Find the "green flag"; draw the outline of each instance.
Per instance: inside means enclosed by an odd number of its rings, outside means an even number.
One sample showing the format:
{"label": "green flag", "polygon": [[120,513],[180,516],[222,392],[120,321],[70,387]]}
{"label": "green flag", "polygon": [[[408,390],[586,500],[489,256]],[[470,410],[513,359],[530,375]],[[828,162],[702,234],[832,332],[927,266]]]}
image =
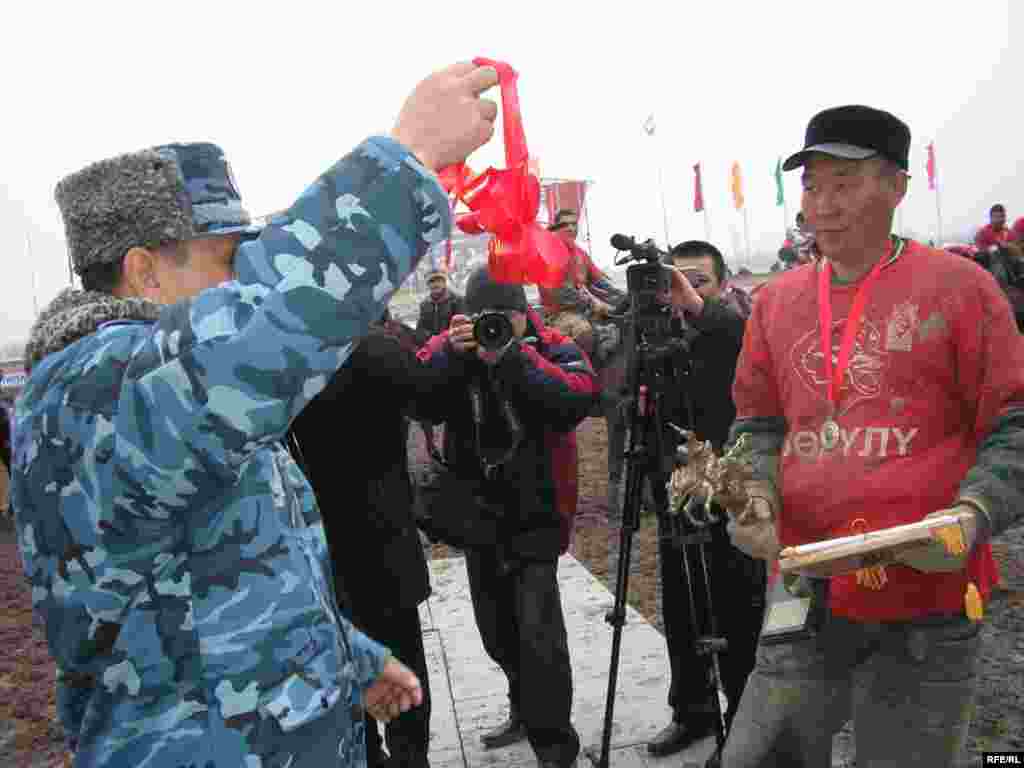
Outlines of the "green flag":
{"label": "green flag", "polygon": [[780,206],[784,204],[784,193],[782,171],[782,162],[781,157],[779,157],[774,172],[774,176],[776,183],[777,196],[776,205]]}

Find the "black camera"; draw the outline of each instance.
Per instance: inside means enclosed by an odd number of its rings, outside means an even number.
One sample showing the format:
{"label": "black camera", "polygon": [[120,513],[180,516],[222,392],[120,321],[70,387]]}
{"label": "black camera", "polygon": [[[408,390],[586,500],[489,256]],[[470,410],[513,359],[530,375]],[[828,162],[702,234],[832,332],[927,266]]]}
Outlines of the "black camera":
{"label": "black camera", "polygon": [[673,335],[671,310],[668,304],[671,287],[671,274],[661,261],[668,255],[656,247],[652,239],[638,244],[633,237],[615,233],[611,239],[611,244],[619,251],[627,252],[625,256],[616,259],[616,264],[621,265],[632,261],[636,262],[627,268],[627,285],[631,308],[635,318],[637,329],[645,343],[654,347],[666,346]]}
{"label": "black camera", "polygon": [[494,351],[502,349],[512,340],[515,334],[511,321],[502,312],[485,312],[470,318],[473,323],[473,338],[484,349]]}

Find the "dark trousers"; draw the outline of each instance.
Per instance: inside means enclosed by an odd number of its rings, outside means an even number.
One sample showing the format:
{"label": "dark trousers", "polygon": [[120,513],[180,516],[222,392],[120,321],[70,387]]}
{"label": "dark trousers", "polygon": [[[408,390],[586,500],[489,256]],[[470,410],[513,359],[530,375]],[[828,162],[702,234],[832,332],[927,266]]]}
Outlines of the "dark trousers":
{"label": "dark trousers", "polygon": [[[385,616],[358,616],[355,623],[363,632],[389,648],[394,656],[413,671],[421,682],[424,702],[385,724],[386,744],[394,766],[421,768],[427,765],[430,731],[431,702],[429,680],[418,610],[416,606],[404,606]],[[377,721],[366,714],[367,765],[371,768],[384,757]]]}
{"label": "dark trousers", "polygon": [[[691,578],[687,579],[682,550],[673,546],[670,517],[659,515],[659,551],[663,586],[662,605],[666,640],[671,666],[671,682],[668,702],[676,722],[682,722],[692,715],[717,713],[716,694],[712,682],[712,660],[710,655],[698,656],[696,648],[696,638],[691,621],[692,612],[688,589],[693,590],[699,634],[710,634],[710,627],[706,583],[699,548],[693,545],[687,547]],[[704,545],[718,635],[727,639],[728,649],[719,655],[722,680],[729,703],[725,722],[730,723],[739,705],[744,687],[755,662],[759,636],[764,617],[766,568],[764,562],[750,558],[731,545],[723,526],[714,526],[710,543]]]}
{"label": "dark trousers", "polygon": [[964,752],[973,710],[981,646],[981,626],[962,616],[930,616],[910,621],[868,623],[830,616],[823,630],[816,636],[773,645],[762,645],[733,730],[726,744],[721,764],[727,768],[813,768],[830,764],[834,732],[853,714],[857,765],[866,768],[901,768],[905,766],[960,768],[978,764]]}
{"label": "dark trousers", "polygon": [[540,761],[569,766],[579,753],[579,738],[571,723],[573,685],[568,643],[557,578],[557,561],[504,563],[489,553],[469,551],[466,558],[471,595],[476,621],[486,651],[508,678],[510,705],[524,723],[530,744]]}

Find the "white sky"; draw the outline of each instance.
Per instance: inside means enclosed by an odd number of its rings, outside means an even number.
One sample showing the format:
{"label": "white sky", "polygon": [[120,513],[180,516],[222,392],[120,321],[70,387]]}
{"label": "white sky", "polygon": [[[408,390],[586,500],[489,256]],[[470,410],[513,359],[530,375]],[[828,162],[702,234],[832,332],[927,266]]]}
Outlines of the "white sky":
{"label": "white sky", "polygon": [[[1017,0],[975,0],[967,4],[898,0],[677,3],[613,3],[530,1],[324,3],[136,2],[12,4],[0,29],[0,69],[4,74],[0,143],[0,250],[9,266],[0,283],[0,342],[24,337],[33,317],[33,294],[41,307],[69,281],[62,226],[51,192],[60,177],[98,159],[168,141],[212,140],[225,148],[251,214],[284,208],[316,176],[368,134],[388,131],[405,96],[422,76],[449,63],[482,55],[510,62],[517,70],[527,139],[544,175],[593,179],[588,198],[595,258],[606,265],[614,252],[606,243],[614,231],[665,241],[657,171],[662,172],[671,242],[705,235],[704,218],[692,212],[693,164],[701,161],[712,237],[733,264],[744,264],[743,218],[732,210],[728,173],[734,159],[742,166],[755,268],[769,266],[782,239],[784,209],[776,206],[772,173],[777,157],[800,149],[807,120],[820,109],[854,101],[890,110],[903,118],[913,130],[911,193],[903,206],[902,227],[927,239],[936,235],[936,196],[926,187],[925,146],[935,140],[940,174],[943,238],[972,234],[994,202],[1006,203],[1011,221],[1024,213],[1024,144],[1021,140],[1024,46],[1011,50],[1008,29],[1024,29],[1024,4]],[[470,161],[476,170],[504,161],[500,138]],[[790,173],[784,182],[790,218],[799,206],[799,175]],[[640,126],[651,111],[656,114],[657,135],[647,138]]]}

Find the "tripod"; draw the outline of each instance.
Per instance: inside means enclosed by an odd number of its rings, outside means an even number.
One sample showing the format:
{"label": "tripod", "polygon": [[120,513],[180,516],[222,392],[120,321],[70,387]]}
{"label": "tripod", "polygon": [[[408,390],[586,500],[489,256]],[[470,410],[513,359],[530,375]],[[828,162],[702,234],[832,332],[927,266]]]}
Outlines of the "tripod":
{"label": "tripod", "polygon": [[[669,513],[665,483],[675,466],[676,453],[669,449],[671,425],[663,421],[665,397],[682,387],[689,423],[693,424],[693,408],[689,384],[692,372],[685,353],[686,345],[682,340],[670,339],[660,343],[649,343],[639,333],[628,377],[630,391],[629,444],[625,454],[627,468],[614,603],[605,620],[613,627],[612,648],[599,768],[608,768],[615,696],[627,597],[633,535],[639,528],[639,513],[645,482],[649,482],[659,516]],[[716,732],[717,748],[707,767],[717,766],[725,742],[727,701],[720,671],[719,654],[726,649],[726,640],[719,636],[712,600],[708,555],[704,545],[711,540],[709,526],[718,520],[700,516],[700,505],[692,498],[685,511],[673,520],[671,531],[674,546],[680,549],[688,590],[691,628],[699,655],[711,655],[711,672],[717,693],[718,718]],[[697,615],[697,608],[692,579],[694,571],[688,550],[694,544],[697,548],[705,584],[710,634],[702,634]]]}

